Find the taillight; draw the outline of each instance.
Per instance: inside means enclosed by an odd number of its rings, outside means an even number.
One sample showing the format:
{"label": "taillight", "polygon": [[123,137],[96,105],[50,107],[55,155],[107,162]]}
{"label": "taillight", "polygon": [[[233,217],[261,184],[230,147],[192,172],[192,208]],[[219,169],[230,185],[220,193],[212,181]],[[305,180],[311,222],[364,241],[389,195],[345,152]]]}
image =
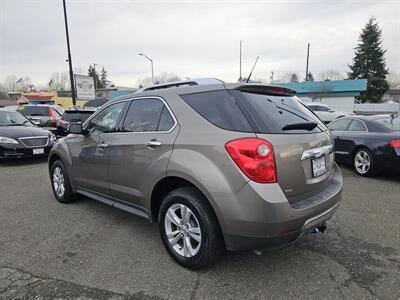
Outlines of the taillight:
{"label": "taillight", "polygon": [[390,146],[394,148],[400,148],[400,140],[391,140],[390,142]]}
{"label": "taillight", "polygon": [[56,126],[56,121],[54,117],[53,112],[49,106],[48,109],[48,114],[49,112],[51,126],[55,126],[54,127]]}
{"label": "taillight", "polygon": [[277,180],[275,159],[272,145],[268,141],[258,138],[243,138],[241,139],[233,140],[227,143],[225,147],[228,153],[244,174],[254,181],[261,183],[275,183]]}
{"label": "taillight", "polygon": [[70,124],[70,123],[69,121],[65,121],[65,120],[60,119],[58,120],[57,121],[57,126],[66,126]]}

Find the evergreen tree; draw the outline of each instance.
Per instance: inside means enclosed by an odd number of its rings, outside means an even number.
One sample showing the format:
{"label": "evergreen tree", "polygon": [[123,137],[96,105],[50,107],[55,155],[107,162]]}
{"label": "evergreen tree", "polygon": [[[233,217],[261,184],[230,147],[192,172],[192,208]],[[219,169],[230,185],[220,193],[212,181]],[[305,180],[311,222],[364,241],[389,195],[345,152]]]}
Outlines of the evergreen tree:
{"label": "evergreen tree", "polygon": [[290,82],[298,82],[299,81],[298,76],[296,73],[292,73],[290,78]]}
{"label": "evergreen tree", "polygon": [[107,81],[108,73],[105,69],[106,68],[102,67],[100,79],[102,87],[103,88],[105,88],[107,84],[108,80]]}
{"label": "evergreen tree", "polygon": [[358,98],[363,102],[379,102],[384,94],[389,88],[387,81],[385,79],[388,72],[386,68],[385,57],[386,49],[383,49],[382,44],[382,31],[379,27],[376,18],[371,18],[362,30],[360,34],[358,45],[355,48],[355,55],[353,59],[353,64],[349,65],[350,71],[348,74],[349,79],[368,79],[367,91],[362,93]]}
{"label": "evergreen tree", "polygon": [[96,89],[102,88],[103,87],[101,82],[99,78],[99,76],[97,70],[95,70],[94,66],[90,65],[88,69],[88,74],[89,76],[94,78],[95,84]]}

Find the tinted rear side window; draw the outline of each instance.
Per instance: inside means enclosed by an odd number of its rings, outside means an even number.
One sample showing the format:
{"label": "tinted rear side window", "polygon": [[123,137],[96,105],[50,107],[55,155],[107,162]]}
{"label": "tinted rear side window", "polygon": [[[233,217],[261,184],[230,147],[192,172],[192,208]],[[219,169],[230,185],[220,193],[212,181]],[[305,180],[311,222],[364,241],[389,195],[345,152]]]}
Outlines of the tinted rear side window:
{"label": "tinted rear side window", "polygon": [[[326,126],[303,104],[298,99],[296,96],[275,96],[243,92],[233,91],[235,95],[243,97],[249,108],[252,115],[256,116],[257,120],[260,125],[262,132],[267,133],[279,134],[304,133],[312,133],[321,132],[327,130]],[[303,123],[316,123],[317,125],[314,129],[310,130],[303,129],[283,130],[286,125],[302,124]]]}
{"label": "tinted rear side window", "polygon": [[174,121],[171,115],[166,107],[164,105],[161,115],[158,128],[159,131],[167,131],[171,129],[174,124]]}
{"label": "tinted rear side window", "polygon": [[171,129],[174,124],[172,117],[162,101],[158,99],[144,99],[142,100],[136,100],[132,101],[124,121],[122,130],[125,132],[144,132],[167,131]]}
{"label": "tinted rear side window", "polygon": [[16,110],[20,113],[25,116],[49,116],[49,107],[43,106],[21,106]]}
{"label": "tinted rear side window", "polygon": [[247,132],[254,132],[241,111],[232,95],[225,90],[221,90],[219,91],[213,91],[182,95],[181,98],[198,113],[208,121],[218,127],[229,130]]}
{"label": "tinted rear side window", "polygon": [[332,131],[346,131],[351,121],[351,119],[341,119],[343,120],[338,120],[333,122],[328,125],[328,128]]}
{"label": "tinted rear side window", "polygon": [[364,124],[364,123],[358,120],[353,120],[347,130],[350,131],[354,131],[363,132],[367,131],[367,129]]}

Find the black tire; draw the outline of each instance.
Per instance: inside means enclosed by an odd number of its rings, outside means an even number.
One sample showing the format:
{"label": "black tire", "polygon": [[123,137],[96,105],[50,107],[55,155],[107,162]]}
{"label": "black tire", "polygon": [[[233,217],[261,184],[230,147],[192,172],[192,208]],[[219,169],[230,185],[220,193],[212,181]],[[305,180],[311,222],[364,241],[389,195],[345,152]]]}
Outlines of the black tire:
{"label": "black tire", "polygon": [[[172,191],[165,197],[161,205],[159,213],[159,229],[163,243],[167,251],[176,262],[185,267],[191,269],[200,269],[216,262],[220,257],[225,249],[221,230],[215,214],[204,195],[194,188],[190,187],[184,187]],[[186,257],[176,252],[168,239],[166,232],[165,218],[168,210],[173,204],[182,204],[189,208],[198,221],[201,232],[201,242],[197,254],[191,257]]]}
{"label": "black tire", "polygon": [[[353,156],[353,167],[355,171],[358,175],[366,177],[370,177],[376,175],[377,171],[376,170],[375,163],[373,155],[369,149],[365,148],[360,148],[358,149],[357,149]],[[370,165],[367,171],[365,173],[356,166],[357,155],[360,155],[358,154],[368,157],[370,162]]]}
{"label": "black tire", "polygon": [[[54,196],[60,203],[64,203],[64,204],[73,202],[77,200],[77,196],[73,192],[69,179],[66,169],[64,165],[61,160],[57,160],[51,165],[50,176],[51,184]],[[62,172],[64,180],[64,186],[65,190],[62,196],[61,196],[57,193],[55,189],[54,178],[54,173],[56,170],[60,170]]]}

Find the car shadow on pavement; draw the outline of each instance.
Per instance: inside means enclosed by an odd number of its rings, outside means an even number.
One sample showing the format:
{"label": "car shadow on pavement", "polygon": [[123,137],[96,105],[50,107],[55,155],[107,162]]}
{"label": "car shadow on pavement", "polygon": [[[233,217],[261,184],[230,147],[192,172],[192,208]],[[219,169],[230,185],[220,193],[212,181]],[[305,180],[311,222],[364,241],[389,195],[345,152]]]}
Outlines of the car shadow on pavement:
{"label": "car shadow on pavement", "polygon": [[344,172],[343,176],[345,177],[350,173],[355,176],[358,176],[359,178],[363,178],[367,180],[370,179],[379,179],[388,180],[394,182],[399,182],[400,180],[400,171],[399,169],[399,173],[393,172],[386,172],[382,171],[372,177],[364,177],[356,174],[356,173],[352,167],[347,165],[342,164],[338,164],[342,172]]}
{"label": "car shadow on pavement", "polygon": [[47,157],[36,157],[34,158],[26,158],[14,159],[0,160],[0,167],[14,167],[23,166],[40,164],[46,162],[47,162]]}

